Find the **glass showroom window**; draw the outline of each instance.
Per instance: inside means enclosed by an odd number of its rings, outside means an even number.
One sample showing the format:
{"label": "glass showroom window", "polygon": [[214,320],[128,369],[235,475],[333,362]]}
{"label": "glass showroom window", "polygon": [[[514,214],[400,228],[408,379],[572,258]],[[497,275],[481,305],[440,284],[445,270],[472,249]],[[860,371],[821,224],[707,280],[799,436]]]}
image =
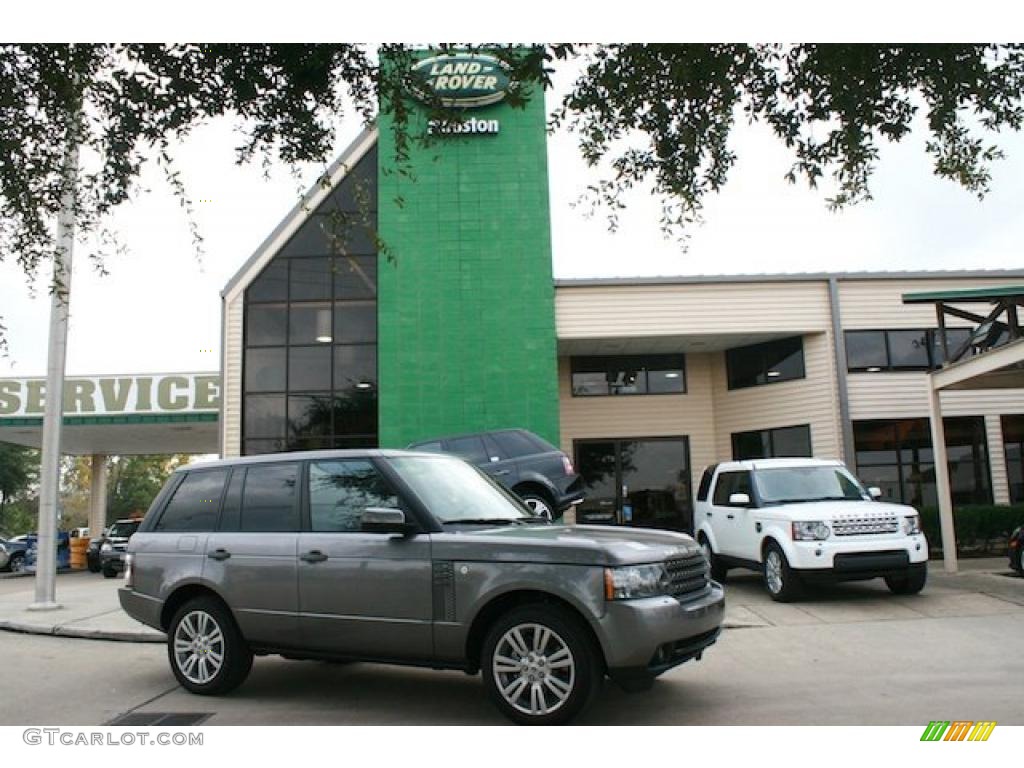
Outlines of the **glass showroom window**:
{"label": "glass showroom window", "polygon": [[802,337],[798,336],[774,341],[726,350],[727,373],[729,389],[737,389],[805,378],[804,357]]}
{"label": "glass showroom window", "polygon": [[613,356],[581,356],[571,358],[572,392],[574,396],[599,396],[685,393],[686,387],[684,354],[667,355]]}
{"label": "glass showroom window", "polygon": [[1024,503],[1024,415],[1008,415],[1002,417],[1002,427],[1009,485],[1011,504]]}
{"label": "glass showroom window", "polygon": [[301,227],[245,292],[242,453],[255,454],[288,450],[377,446],[377,417],[377,261],[375,240],[376,212],[350,188],[375,175],[376,159],[371,151]]}
{"label": "glass showroom window", "polygon": [[[846,331],[845,336],[848,372],[913,371],[924,371],[941,367],[943,360],[940,333],[934,329],[917,329],[913,330],[866,330]],[[948,350],[952,356],[966,342],[972,332],[966,328],[950,328],[946,330]]]}
{"label": "glass showroom window", "polygon": [[736,433],[732,434],[733,460],[781,457],[812,457],[811,431],[809,425],[794,426],[763,430]]}
{"label": "glass showroom window", "polygon": [[[877,486],[882,489],[884,498],[918,507],[936,507],[937,499],[933,452],[928,418],[853,422],[858,473],[865,486]],[[983,417],[953,417],[944,419],[951,488],[954,504],[991,504],[992,496],[984,421]]]}

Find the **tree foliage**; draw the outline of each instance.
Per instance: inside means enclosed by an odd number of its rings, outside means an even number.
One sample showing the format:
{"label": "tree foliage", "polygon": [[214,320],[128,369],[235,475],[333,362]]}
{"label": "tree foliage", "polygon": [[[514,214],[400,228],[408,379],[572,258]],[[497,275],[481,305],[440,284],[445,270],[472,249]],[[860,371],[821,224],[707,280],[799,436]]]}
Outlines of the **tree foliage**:
{"label": "tree foliage", "polygon": [[0,442],[0,526],[3,526],[5,509],[8,503],[24,495],[34,484],[38,475],[39,455],[35,450],[11,444]]}
{"label": "tree foliage", "polygon": [[[582,45],[559,44],[521,49],[512,56],[515,79],[525,85],[513,100],[535,97],[561,65],[580,67],[578,76],[554,108],[550,126],[575,131],[583,157],[601,169],[588,192],[615,217],[625,191],[646,184],[663,198],[666,227],[684,226],[698,216],[706,196],[722,188],[737,157],[729,138],[738,118],[765,123],[794,154],[789,181],[803,180],[813,186],[831,178],[830,206],[844,206],[867,198],[880,142],[906,138],[916,115],[923,110],[935,172],[980,196],[989,189],[991,163],[1001,155],[987,133],[1021,127],[1024,84],[1024,48],[1019,45],[979,44],[924,45],[640,44]],[[117,247],[103,226],[108,213],[138,192],[139,171],[147,161],[159,163],[186,210],[192,206],[173,159],[172,146],[197,126],[222,115],[235,118],[243,134],[237,161],[327,162],[335,151],[335,132],[341,119],[372,120],[380,103],[394,112],[399,132],[407,128],[408,105],[402,98],[413,48],[387,44],[377,53],[357,44],[179,44],[5,45],[0,53],[0,260],[15,260],[30,277],[55,254],[53,224],[69,182],[62,168],[69,139],[82,146],[82,166],[77,178],[76,219],[80,235],[101,235],[93,257],[101,269],[105,247]],[[395,143],[399,154],[419,137],[402,134]],[[196,245],[201,248],[201,233],[192,225]]]}

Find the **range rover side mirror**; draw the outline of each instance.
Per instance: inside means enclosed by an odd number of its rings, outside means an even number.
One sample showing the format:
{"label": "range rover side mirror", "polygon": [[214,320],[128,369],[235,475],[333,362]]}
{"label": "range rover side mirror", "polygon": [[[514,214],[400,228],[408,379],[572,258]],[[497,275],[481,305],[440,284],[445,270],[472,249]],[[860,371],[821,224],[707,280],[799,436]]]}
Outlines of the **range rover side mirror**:
{"label": "range rover side mirror", "polygon": [[867,489],[869,495],[873,500],[877,500],[881,498],[882,492],[879,487],[872,486]]}
{"label": "range rover side mirror", "polygon": [[744,493],[732,493],[729,497],[729,506],[749,507],[751,502],[749,494]]}
{"label": "range rover side mirror", "polygon": [[393,508],[375,507],[367,507],[361,517],[361,528],[362,532],[381,533],[408,533],[409,529],[405,514],[402,510]]}

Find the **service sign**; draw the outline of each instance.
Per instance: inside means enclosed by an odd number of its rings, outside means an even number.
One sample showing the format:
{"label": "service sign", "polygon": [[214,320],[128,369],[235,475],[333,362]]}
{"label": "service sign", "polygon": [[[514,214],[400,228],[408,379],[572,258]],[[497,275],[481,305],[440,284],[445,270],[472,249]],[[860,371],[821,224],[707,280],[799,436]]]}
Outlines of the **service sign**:
{"label": "service sign", "polygon": [[[187,373],[183,374],[73,377],[66,379],[63,394],[64,416],[101,416],[140,414],[170,414],[186,412],[217,412],[220,406],[221,390],[221,376],[215,373]],[[46,381],[40,378],[0,378],[0,420],[7,418],[41,417],[45,411]]]}
{"label": "service sign", "polygon": [[440,55],[418,62],[412,69],[414,83],[414,94],[422,101],[429,104],[439,103],[445,107],[481,107],[501,102],[506,96],[512,84],[509,66],[496,57],[485,54],[454,53]]}

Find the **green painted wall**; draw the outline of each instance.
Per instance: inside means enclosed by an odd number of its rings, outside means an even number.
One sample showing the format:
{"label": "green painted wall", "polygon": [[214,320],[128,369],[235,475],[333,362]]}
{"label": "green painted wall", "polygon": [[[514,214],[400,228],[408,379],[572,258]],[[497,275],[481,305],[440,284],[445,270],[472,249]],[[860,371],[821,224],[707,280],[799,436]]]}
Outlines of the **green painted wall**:
{"label": "green painted wall", "polygon": [[[379,118],[379,232],[390,253],[381,255],[379,271],[379,430],[381,447],[401,447],[415,440],[454,433],[504,427],[525,427],[558,445],[558,394],[544,103],[539,93],[522,109],[499,104],[466,111],[466,117],[500,120],[499,135],[442,136],[428,146],[414,146],[409,157],[414,179],[395,172],[393,124],[388,114]],[[419,110],[413,130],[424,130],[425,115]]]}

